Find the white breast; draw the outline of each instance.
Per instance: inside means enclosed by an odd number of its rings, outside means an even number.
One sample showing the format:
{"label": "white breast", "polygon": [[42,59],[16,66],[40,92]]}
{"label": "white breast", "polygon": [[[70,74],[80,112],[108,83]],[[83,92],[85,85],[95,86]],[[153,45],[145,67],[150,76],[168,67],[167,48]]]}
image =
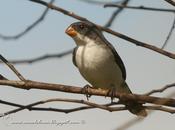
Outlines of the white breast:
{"label": "white breast", "polygon": [[106,88],[110,87],[119,86],[123,82],[122,73],[119,67],[116,63],[113,55],[110,49],[103,44],[95,44],[94,42],[90,42],[90,43],[78,47],[76,54],[76,63],[78,67],[80,72],[85,79],[91,84],[95,87],[99,88]]}

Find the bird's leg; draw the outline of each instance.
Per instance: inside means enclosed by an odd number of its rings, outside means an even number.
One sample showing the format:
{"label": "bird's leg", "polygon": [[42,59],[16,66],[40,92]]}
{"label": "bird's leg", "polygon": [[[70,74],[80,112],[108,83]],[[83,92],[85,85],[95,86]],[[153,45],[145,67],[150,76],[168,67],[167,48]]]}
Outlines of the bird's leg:
{"label": "bird's leg", "polygon": [[93,87],[87,84],[87,85],[84,86],[82,90],[82,93],[84,93],[87,99],[88,101],[91,96],[89,93],[89,88],[93,88]]}
{"label": "bird's leg", "polygon": [[116,87],[111,87],[113,88],[109,89],[106,95],[106,96],[110,96],[111,98],[111,103],[113,103],[113,99],[114,101],[116,91]]}

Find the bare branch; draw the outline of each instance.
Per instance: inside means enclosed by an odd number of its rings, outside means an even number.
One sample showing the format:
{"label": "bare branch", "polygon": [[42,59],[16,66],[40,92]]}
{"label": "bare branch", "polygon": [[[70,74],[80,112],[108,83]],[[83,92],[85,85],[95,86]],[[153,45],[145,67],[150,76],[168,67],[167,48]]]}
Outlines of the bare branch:
{"label": "bare branch", "polygon": [[148,95],[146,96],[156,93],[160,92],[159,93],[163,92],[167,89],[170,88],[175,87],[175,83],[171,83],[173,84],[169,84],[159,89],[156,89],[144,94],[144,95]]}
{"label": "bare branch", "polygon": [[[123,8],[118,8],[118,9],[114,11],[111,17],[105,25],[104,27],[110,27],[115,19],[123,10]],[[123,0],[125,1],[121,2],[121,5],[125,5],[126,6],[129,2],[131,0]],[[118,3],[118,2],[117,1],[117,3]]]}
{"label": "bare branch", "polygon": [[20,80],[24,81],[25,79],[17,70],[12,64],[10,64],[0,53],[0,59],[13,71]]}
{"label": "bare branch", "polygon": [[[0,115],[0,117],[1,117],[14,113],[21,111],[25,109],[27,109],[31,111],[32,110],[48,111],[52,111],[68,113],[77,111],[84,110],[88,109],[97,108],[105,110],[112,112],[113,111],[115,111],[128,110],[124,107],[108,107],[114,105],[118,105],[118,102],[114,102],[109,104],[98,104],[83,100],[71,99],[59,98],[55,98],[53,99],[49,99],[41,101],[36,102],[28,105],[22,105],[18,104],[5,101],[1,100],[0,101],[1,104],[4,104],[12,106],[19,107],[19,108],[11,110]],[[52,108],[36,107],[32,107],[34,106],[42,104],[48,103],[50,102],[68,102],[81,104],[88,105],[86,106],[80,107],[69,109],[62,109]]]}
{"label": "bare branch", "polygon": [[[43,21],[44,21],[44,19],[47,14],[49,10],[49,8],[47,7],[41,16],[34,22],[30,25],[24,30],[18,34],[13,36],[7,36],[0,34],[0,38],[4,40],[16,40],[20,38],[26,34],[40,23]],[[55,0],[51,0],[50,4],[51,3],[52,4]]]}
{"label": "bare branch", "polygon": [[165,1],[174,6],[175,6],[175,2],[172,0],[165,0]]}
{"label": "bare branch", "polygon": [[[28,89],[32,89],[49,90],[56,91],[71,93],[80,94],[85,94],[85,93],[81,87],[72,86],[57,84],[45,83],[33,81],[20,81],[4,80],[0,80],[0,85],[4,85],[11,86],[17,88],[30,90]],[[175,99],[163,98],[150,96],[134,94],[126,94],[118,93],[116,92],[114,97],[121,99],[122,99],[123,102],[132,101],[137,101],[143,103],[150,103],[154,104],[167,106],[174,107],[175,105]],[[105,96],[109,93],[108,92],[107,90],[91,89],[89,87],[89,91],[88,94],[92,95],[101,96]],[[111,97],[111,95],[108,95],[108,97]]]}
{"label": "bare branch", "polygon": [[[63,109],[53,108],[49,108],[35,107],[31,107],[30,110],[41,111],[51,111],[58,112],[62,112],[67,114],[68,113],[72,113],[73,112],[85,110],[90,109],[95,109],[95,107],[91,106],[84,106],[75,108],[67,109]],[[107,104],[102,104],[105,106],[110,106],[114,105],[114,103],[111,103]],[[121,111],[123,109],[120,107],[118,107],[118,111]],[[117,112],[117,109],[116,110]]]}
{"label": "bare branch", "polygon": [[[41,101],[36,102],[28,105],[22,105],[5,101],[1,100],[0,101],[1,104],[4,104],[12,106],[19,107],[19,108],[11,110],[7,112],[1,114],[0,117],[1,117],[14,113],[21,111],[25,109],[39,111],[50,111],[59,112],[68,113],[83,110],[95,108],[97,108],[109,111],[110,112],[118,111],[127,110],[126,107],[109,107],[113,105],[118,105],[121,103],[117,102],[115,104],[115,102],[108,104],[102,104],[104,105],[93,103],[88,101],[73,99],[57,98],[53,98],[55,99],[49,99]],[[50,102],[68,102],[81,104],[88,105],[86,106],[79,107],[75,108],[67,109],[49,108],[39,107],[34,107],[34,106],[42,104],[48,103]],[[175,113],[175,109],[172,109],[160,106],[143,106],[147,109],[154,110],[158,110],[171,113],[172,114],[174,114]]]}
{"label": "bare branch", "polygon": [[10,63],[15,64],[30,64],[42,61],[48,59],[56,58],[60,58],[70,54],[72,53],[72,49],[70,50],[69,50],[59,53],[52,54],[48,54],[33,58],[29,59],[14,60],[9,60]]}
{"label": "bare branch", "polygon": [[[146,48],[152,50],[161,54],[169,57],[175,59],[175,54],[169,52],[161,49],[155,46],[151,45],[148,44],[137,40],[125,35],[118,32],[116,32],[108,28],[95,24],[91,22],[92,24],[93,24],[103,31],[105,31],[122,39],[129,41],[129,43],[132,43],[138,46]],[[45,6],[46,6],[52,9],[60,12],[64,14],[79,20],[82,21],[86,21],[90,22],[90,21],[85,18],[75,14],[57,6],[55,6],[46,2],[45,2],[41,0],[28,0]]]}
{"label": "bare branch", "polygon": [[137,6],[130,6],[124,5],[120,4],[122,5],[118,4],[108,4],[104,5],[105,9],[107,7],[114,7],[121,8],[134,9],[139,10],[152,11],[159,11],[164,12],[175,13],[175,10],[174,9],[170,9],[156,8],[151,7]]}
{"label": "bare branch", "polygon": [[164,49],[168,43],[169,40],[172,34],[175,27],[175,17],[174,15],[174,20],[170,30],[164,43],[162,47],[162,49]]}

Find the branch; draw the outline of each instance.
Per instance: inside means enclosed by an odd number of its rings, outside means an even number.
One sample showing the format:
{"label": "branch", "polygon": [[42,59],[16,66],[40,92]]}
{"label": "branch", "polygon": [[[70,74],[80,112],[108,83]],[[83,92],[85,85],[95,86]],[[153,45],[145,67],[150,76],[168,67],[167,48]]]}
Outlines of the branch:
{"label": "branch", "polygon": [[[1,114],[0,117],[3,117],[7,115],[21,111],[25,109],[28,109],[30,111],[34,110],[41,111],[51,111],[58,112],[69,113],[82,110],[98,108],[101,109],[111,112],[118,111],[127,110],[126,107],[109,107],[114,105],[118,105],[120,104],[119,102],[115,102],[108,104],[98,104],[87,101],[82,100],[72,99],[55,98],[53,99],[49,99],[41,101],[36,102],[31,104],[26,105],[22,105],[5,101],[1,100],[0,101],[1,104],[4,104],[12,106],[19,107],[19,108],[11,110],[7,112]],[[50,108],[38,107],[34,107],[34,106],[42,104],[48,103],[50,102],[68,102],[82,104],[86,105],[88,106],[84,106],[70,109],[66,109]],[[147,109],[154,110],[158,110],[171,113],[172,114],[174,114],[175,113],[175,109],[172,109],[160,106],[144,106],[146,110]]]}
{"label": "branch", "polygon": [[175,17],[174,15],[174,20],[170,30],[166,39],[162,47],[163,50],[166,46],[172,34],[175,27]]}
{"label": "branch", "polygon": [[0,59],[13,71],[17,76],[20,80],[24,81],[25,79],[17,70],[12,64],[10,64],[0,53]]}
{"label": "branch", "polygon": [[[44,60],[54,58],[60,58],[65,56],[71,54],[73,50],[71,49],[60,53],[50,54],[48,54],[37,57],[29,59],[14,60],[9,60],[10,63],[15,64],[28,64],[29,63],[30,64],[38,62]],[[0,63],[2,63],[1,61]]]}
{"label": "branch", "polygon": [[175,2],[172,0],[165,0],[165,1],[174,6],[175,6]]}
{"label": "branch", "polygon": [[[161,49],[155,46],[151,45],[148,44],[137,40],[130,37],[126,35],[122,34],[118,32],[116,32],[108,28],[106,28],[102,26],[95,24],[91,22],[91,23],[93,24],[103,31],[107,32],[120,38],[128,41],[131,43],[135,44],[135,45],[139,46],[152,50],[161,54],[169,57],[175,59],[175,54],[169,52]],[[28,0],[39,4],[40,4],[44,6],[46,6],[52,9],[60,12],[64,14],[74,18],[81,21],[89,21],[90,23],[90,21],[85,18],[75,14],[57,6],[55,6],[46,2],[45,2],[41,0]]]}
{"label": "branch", "polygon": [[144,94],[144,95],[148,95],[147,96],[152,94],[160,92],[158,93],[160,93],[164,91],[169,88],[175,87],[175,83],[171,83],[173,84],[169,84],[165,86],[160,89],[156,89]]}
{"label": "branch", "polygon": [[107,7],[114,7],[121,8],[134,9],[139,10],[152,11],[159,11],[164,12],[175,13],[175,10],[174,9],[170,9],[156,8],[151,7],[137,6],[131,6],[116,4],[106,4],[104,5],[105,9]]}
{"label": "branch", "polygon": [[[20,81],[4,80],[0,80],[0,85],[4,85],[11,86],[16,88],[25,89],[30,90],[28,89],[33,89],[48,90],[64,92],[78,94],[85,94],[87,93],[83,91],[84,89],[80,87],[72,86],[57,84],[45,83],[33,81]],[[165,98],[156,97],[143,95],[133,94],[126,94],[116,93],[115,92],[114,97],[121,99],[122,99],[123,102],[128,101],[137,101],[143,103],[150,103],[154,104],[167,106],[174,107],[175,107],[175,99]],[[91,89],[89,87],[88,94],[92,95],[101,96],[106,96],[110,97],[113,95],[108,95],[107,96],[108,92],[107,90]]]}
{"label": "branch", "polygon": [[[89,109],[93,109],[97,107],[87,106],[82,106],[84,107],[80,107],[69,109],[65,109],[51,108],[34,107],[33,107],[28,110],[46,111],[51,111],[58,112],[62,112],[67,114],[68,113],[76,112],[77,111]],[[144,106],[145,109],[152,110],[157,110],[170,113],[173,114],[175,113],[175,109],[172,109],[160,106]],[[126,108],[124,107],[114,107],[116,108],[109,112],[120,111],[126,110]],[[140,119],[139,116],[138,118]],[[108,109],[107,111],[109,111]]]}
{"label": "branch", "polygon": [[[110,27],[117,16],[122,12],[124,8],[118,8],[118,9],[114,11],[111,17],[107,23],[106,23],[104,27]],[[121,2],[121,5],[125,5],[126,6],[129,2],[131,0],[123,0],[125,1]],[[118,3],[118,2],[117,1],[117,3]]]}
{"label": "branch", "polygon": [[[31,104],[26,105],[22,105],[18,104],[5,101],[1,100],[0,101],[1,104],[4,104],[16,107],[20,107],[19,108],[11,110],[7,112],[1,114],[0,117],[1,117],[14,113],[21,111],[25,109],[27,109],[31,111],[31,110],[44,111],[53,111],[58,112],[69,113],[77,111],[84,110],[88,109],[97,108],[105,110],[112,112],[113,111],[115,111],[128,110],[124,107],[108,107],[114,105],[118,105],[118,102],[114,102],[109,104],[98,104],[87,101],[82,100],[72,99],[55,98],[53,99],[49,99],[41,101],[36,102]],[[34,107],[34,106],[42,104],[48,103],[50,102],[68,102],[82,104],[86,105],[87,106],[79,107],[70,109],[66,109],[50,108],[38,107]]]}
{"label": "branch", "polygon": [[[13,36],[7,36],[0,34],[0,38],[2,38],[4,40],[16,40],[20,38],[26,34],[30,31],[40,23],[43,21],[44,21],[44,19],[47,14],[49,10],[49,7],[47,7],[41,16],[34,22],[30,25],[24,30],[18,34]],[[51,4],[56,0],[51,0],[50,2]]]}
{"label": "branch", "polygon": [[[18,107],[20,108],[18,108],[4,113],[0,115],[3,116],[20,111],[25,109],[32,110],[53,111],[66,112],[82,110],[86,109],[90,109],[92,107],[94,108],[98,108],[112,112],[113,111],[126,110],[126,107],[110,107],[106,105],[102,105],[82,100],[72,99],[68,99],[57,98],[53,99],[50,99],[42,101],[40,101],[27,105],[22,105],[5,101],[0,100],[0,103],[12,106]],[[95,89],[89,88],[88,90],[88,94],[90,95],[103,96],[112,96],[120,99],[119,102],[110,104],[108,105],[124,104],[129,101],[132,101],[142,103],[142,104],[149,103],[160,105],[162,105],[161,107],[153,106],[149,107],[145,106],[145,108],[150,109],[155,109],[172,113],[174,113],[174,109],[166,108],[162,106],[164,106],[175,107],[175,99],[166,98],[162,98],[144,95],[130,94],[118,93],[116,92],[110,95],[107,90]],[[83,94],[87,94],[87,92],[85,92],[83,88],[72,86],[56,84],[52,84],[39,82],[34,81],[26,80],[22,77],[21,81],[16,81],[8,80],[1,75],[0,76],[0,85],[4,85],[11,86],[16,88],[27,89],[27,90],[32,89],[50,90],[66,92],[71,93]],[[50,102],[56,102],[54,101],[69,102],[84,104],[90,107],[90,108],[84,107],[80,107],[71,109],[67,109],[45,108],[33,108],[33,106],[34,106]],[[8,62],[4,57],[0,55],[0,57],[6,65],[10,67],[18,77],[19,74],[19,77],[22,76],[15,68],[15,67]],[[146,94],[153,94],[151,93],[161,92],[168,88],[172,86],[175,86],[175,83],[165,86],[164,88],[157,90],[153,90]]]}

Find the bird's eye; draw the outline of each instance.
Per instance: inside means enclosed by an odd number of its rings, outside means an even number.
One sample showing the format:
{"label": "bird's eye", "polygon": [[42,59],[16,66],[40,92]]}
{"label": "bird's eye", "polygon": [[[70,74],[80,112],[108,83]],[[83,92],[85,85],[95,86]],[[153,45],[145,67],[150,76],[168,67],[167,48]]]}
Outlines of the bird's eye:
{"label": "bird's eye", "polygon": [[80,30],[81,29],[84,29],[85,27],[85,26],[81,24],[82,25],[79,25]]}

